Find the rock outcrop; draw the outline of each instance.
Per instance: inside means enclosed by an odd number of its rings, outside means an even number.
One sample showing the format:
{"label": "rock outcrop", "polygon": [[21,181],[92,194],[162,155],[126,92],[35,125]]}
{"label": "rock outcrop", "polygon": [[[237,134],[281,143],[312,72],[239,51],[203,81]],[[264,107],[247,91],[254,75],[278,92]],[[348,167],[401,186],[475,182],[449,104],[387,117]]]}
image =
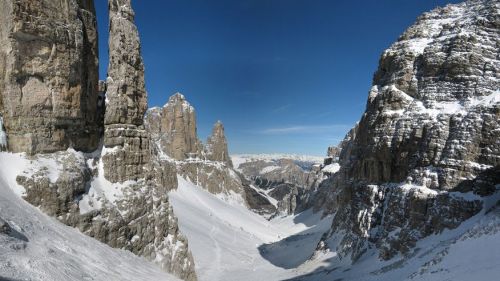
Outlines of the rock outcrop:
{"label": "rock outcrop", "polygon": [[105,177],[112,182],[123,182],[129,180],[136,180],[145,176],[145,166],[150,162],[149,137],[143,125],[143,118],[147,108],[147,96],[144,79],[144,67],[141,52],[139,34],[134,22],[134,12],[131,6],[130,0],[109,0],[109,56],[108,77],[106,83],[106,103],[104,145],[110,151],[103,156]]}
{"label": "rock outcrop", "polygon": [[243,195],[244,191],[243,190],[242,182],[238,174],[234,170],[227,166],[222,162],[207,161],[198,159],[193,159],[189,160],[183,161],[176,163],[178,173],[195,184],[214,194],[228,194],[233,193]]}
{"label": "rock outcrop", "polygon": [[224,131],[224,127],[221,121],[217,121],[214,126],[212,131],[212,135],[208,137],[206,147],[206,155],[207,159],[213,161],[224,162],[229,167],[233,167],[228,151],[228,147],[227,142]]}
{"label": "rock outcrop", "polygon": [[[237,169],[245,176],[252,185],[276,200],[276,214],[295,214],[303,211],[311,207],[314,200],[311,200],[319,183],[323,180],[323,174],[320,170],[319,160],[309,161],[299,160],[284,156],[266,158],[255,155],[256,156],[244,157],[244,161],[238,165]],[[267,204],[266,200],[259,199],[265,204]],[[252,206],[253,209],[258,210],[257,206]]]}
{"label": "rock outcrop", "polygon": [[[474,1],[436,9],[423,15],[381,56],[379,68],[375,74],[366,109],[360,122],[349,134],[342,146],[340,158],[341,169],[336,175],[322,184],[321,189],[326,189],[322,206],[329,212],[335,214],[332,229],[324,241],[342,257],[349,256],[355,261],[372,245],[379,249],[380,258],[387,259],[399,253],[410,254],[417,240],[447,228],[455,228],[462,222],[478,213],[483,206],[481,197],[470,193],[486,196],[495,192],[499,177],[492,177],[500,164],[500,85],[499,81],[500,65],[500,42],[499,1]],[[483,187],[472,179],[482,176]]]}
{"label": "rock outcrop", "polygon": [[[158,157],[151,148],[149,135],[144,126],[143,119],[147,106],[147,97],[144,82],[144,68],[141,56],[138,32],[134,22],[134,14],[129,0],[109,0],[110,30],[109,47],[110,57],[107,82],[97,80],[97,40],[95,15],[93,1],[65,0],[57,2],[16,0],[0,2],[0,74],[0,151],[7,142],[9,151],[28,153],[24,170],[17,178],[17,183],[25,188],[24,199],[47,214],[113,247],[128,250],[153,262],[182,279],[192,281],[197,279],[194,269],[194,262],[185,237],[180,233],[176,219],[168,199],[168,191],[177,188],[177,174],[176,167]],[[103,146],[97,147],[102,138]]]}
{"label": "rock outcrop", "polygon": [[244,195],[242,182],[239,176],[232,168],[232,163],[228,155],[227,143],[222,123],[216,122],[212,135],[209,139],[206,148],[197,136],[195,110],[189,103],[182,94],[176,92],[162,108],[156,107],[148,110],[145,117],[146,128],[150,135],[153,148],[162,159],[175,162],[179,174],[212,193],[217,194],[221,193],[228,194],[233,193]]}
{"label": "rock outcrop", "polygon": [[31,154],[64,150],[70,147],[84,151],[91,151],[97,148],[102,130],[102,112],[98,108],[97,86],[98,82],[98,53],[96,20],[93,1],[66,0],[59,2],[48,0],[33,1],[29,0],[5,0],[0,3],[0,113],[3,119],[8,138],[8,150],[14,152],[26,152]]}
{"label": "rock outcrop", "polygon": [[99,154],[84,154],[73,150],[46,154],[37,154],[29,159],[30,164],[22,174],[17,176],[17,182],[26,189],[24,200],[38,207],[45,213],[56,218],[63,223],[77,228],[82,232],[112,247],[128,250],[157,264],[165,270],[185,280],[196,280],[193,257],[189,251],[186,238],[180,233],[177,222],[168,199],[168,192],[177,187],[176,168],[168,163],[155,163],[155,168],[147,178],[121,183],[111,183],[104,176],[104,166]]}
{"label": "rock outcrop", "polygon": [[203,152],[203,147],[197,136],[196,117],[194,108],[189,103],[182,94],[177,93],[170,97],[168,102],[161,108],[153,108],[148,111],[146,118],[151,134],[163,152],[170,157],[176,160],[184,160],[190,158],[194,158],[201,157]]}

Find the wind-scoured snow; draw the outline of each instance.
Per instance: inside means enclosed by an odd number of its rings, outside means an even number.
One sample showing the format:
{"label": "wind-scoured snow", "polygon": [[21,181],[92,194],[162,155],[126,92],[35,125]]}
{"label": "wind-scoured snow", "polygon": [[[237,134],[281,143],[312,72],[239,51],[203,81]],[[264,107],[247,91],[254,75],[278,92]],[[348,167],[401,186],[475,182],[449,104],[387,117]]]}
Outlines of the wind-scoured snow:
{"label": "wind-scoured snow", "polygon": [[178,218],[181,231],[188,237],[189,245],[194,257],[198,276],[201,281],[260,280],[280,280],[299,274],[293,269],[286,269],[304,262],[311,256],[322,234],[330,227],[331,221],[330,216],[321,220],[321,214],[312,214],[311,210],[299,215],[276,218],[270,221],[250,211],[240,204],[233,204],[217,197],[179,176],[178,177],[179,185],[177,190],[173,191],[169,194],[171,203]]}
{"label": "wind-scoured snow", "polygon": [[20,196],[24,189],[17,185],[16,176],[20,174],[30,162],[23,154],[14,154],[2,152],[0,156],[0,217],[9,224],[13,230],[11,234],[0,234],[0,280],[48,280],[53,281],[86,280],[118,281],[125,280],[163,281],[178,280],[142,258],[138,257],[127,251],[114,249],[81,233],[76,229],[69,227],[46,215],[23,200]]}
{"label": "wind-scoured snow", "polygon": [[337,163],[333,163],[328,165],[327,165],[324,167],[323,167],[322,171],[328,173],[333,174],[339,171],[340,169],[340,165]]}

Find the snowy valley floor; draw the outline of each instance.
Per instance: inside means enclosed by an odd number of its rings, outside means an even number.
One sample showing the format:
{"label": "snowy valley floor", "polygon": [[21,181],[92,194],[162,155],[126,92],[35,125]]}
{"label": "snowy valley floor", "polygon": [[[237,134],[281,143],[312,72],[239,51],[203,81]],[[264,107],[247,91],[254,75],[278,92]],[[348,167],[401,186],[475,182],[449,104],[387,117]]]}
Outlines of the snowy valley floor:
{"label": "snowy valley floor", "polygon": [[308,211],[298,215],[274,219],[270,221],[248,210],[235,198],[223,199],[211,194],[178,176],[179,185],[178,189],[170,194],[171,203],[178,218],[181,231],[188,237],[190,248],[194,256],[200,281],[225,280],[281,280],[302,274],[295,267],[308,260],[313,252],[321,236],[331,226],[331,218],[327,217],[321,220],[321,216]]}

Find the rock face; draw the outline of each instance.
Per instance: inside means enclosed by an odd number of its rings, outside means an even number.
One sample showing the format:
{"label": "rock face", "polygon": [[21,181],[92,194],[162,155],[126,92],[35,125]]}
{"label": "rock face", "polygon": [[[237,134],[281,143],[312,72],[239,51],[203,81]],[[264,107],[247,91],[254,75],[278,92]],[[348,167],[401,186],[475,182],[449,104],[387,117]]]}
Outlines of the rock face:
{"label": "rock face", "polygon": [[109,60],[107,84],[107,103],[105,119],[105,125],[116,124],[129,124],[140,126],[143,124],[143,118],[147,108],[147,94],[145,89],[144,70],[143,60],[141,54],[141,48],[138,30],[134,22],[135,14],[131,6],[131,0],[108,0],[109,10]]}
{"label": "rock face", "polygon": [[170,97],[168,103],[161,108],[153,108],[149,110],[146,117],[151,133],[164,153],[175,160],[184,160],[191,157],[201,157],[203,149],[202,145],[197,136],[196,120],[195,109],[188,103],[183,94],[177,93]]}
{"label": "rock face", "polygon": [[232,167],[232,163],[230,157],[229,157],[227,141],[224,132],[224,127],[221,121],[217,121],[213,128],[212,135],[208,138],[206,148],[206,156],[208,160],[223,162],[227,164],[227,166]]}
{"label": "rock face", "polygon": [[170,97],[168,103],[161,108],[156,107],[148,110],[145,117],[146,128],[151,136],[153,148],[160,157],[169,161],[174,161],[179,174],[212,193],[217,194],[221,193],[228,194],[233,192],[244,196],[244,190],[242,182],[239,176],[232,168],[232,163],[228,155],[227,142],[224,133],[224,129],[221,121],[215,124],[212,135],[208,140],[206,148],[197,137],[195,110],[181,93],[177,93]]}
{"label": "rock face", "polygon": [[[249,156],[244,162],[239,164],[237,168],[248,180],[252,185],[277,201],[276,208],[276,214],[295,214],[305,210],[311,206],[311,199],[316,190],[317,184],[323,179],[323,175],[319,169],[319,160],[313,161],[304,161],[288,158],[285,156],[266,158],[267,157]],[[268,203],[264,200],[260,199],[265,206]],[[252,209],[258,210],[257,206],[252,206]]]}
{"label": "rock face", "polygon": [[234,193],[243,195],[243,189],[242,182],[238,174],[232,169],[227,166],[222,162],[205,161],[198,159],[186,160],[188,161],[177,162],[177,170],[179,174],[188,179],[195,184],[206,189],[208,191],[214,194],[218,194],[222,193],[227,194]]}
{"label": "rock face", "polygon": [[[422,15],[381,57],[379,68],[375,74],[366,109],[361,120],[343,143],[340,158],[341,170],[333,177],[322,184],[321,189],[327,190],[322,206],[335,215],[332,228],[325,241],[342,256],[349,256],[355,261],[372,245],[378,248],[381,258],[388,259],[399,253],[409,254],[417,239],[454,227],[481,211],[482,204],[479,196],[463,196],[462,192],[472,192],[485,196],[493,193],[499,177],[493,177],[500,163],[500,85],[499,81],[500,65],[500,29],[498,1],[470,1],[460,4],[447,6]],[[482,176],[483,187],[472,179]]]}
{"label": "rock face", "polygon": [[30,154],[59,151],[72,147],[78,150],[91,151],[97,148],[102,130],[102,111],[99,111],[97,99],[98,67],[97,30],[93,1],[66,0],[57,2],[50,0],[31,1],[27,0],[12,1],[8,0],[0,2],[0,115],[3,119],[8,139],[8,149],[13,152],[26,152]]}
{"label": "rock face", "polygon": [[[16,179],[25,189],[24,199],[47,214],[113,247],[128,250],[153,262],[182,279],[192,281],[196,280],[193,258],[188,249],[187,240],[180,232],[168,198],[168,191],[177,188],[176,167],[158,157],[151,148],[149,135],[143,124],[143,117],[147,107],[147,97],[144,84],[144,68],[140,52],[140,44],[130,0],[109,0],[110,27],[108,80],[99,83],[97,73],[97,36],[93,0],[36,1],[11,0],[0,3],[0,96],[0,151],[5,149],[7,136],[9,151],[27,152],[26,169]],[[104,147],[97,149],[102,136]]]}
{"label": "rock face", "polygon": [[50,154],[38,154],[30,159],[30,166],[16,179],[26,190],[25,200],[38,207],[44,212],[94,238],[115,248],[125,249],[156,263],[165,270],[185,280],[196,280],[193,257],[189,251],[186,238],[180,233],[177,222],[168,199],[168,191],[177,187],[176,168],[168,163],[152,162],[154,168],[146,178],[121,184],[109,182],[104,176],[104,166],[99,154],[85,154],[74,151],[63,151]]}
{"label": "rock face", "polygon": [[110,25],[109,40],[109,57],[108,76],[106,86],[106,103],[104,143],[105,148],[112,148],[109,153],[103,156],[105,173],[106,178],[112,182],[121,182],[143,178],[145,174],[144,167],[150,160],[149,139],[143,125],[143,118],[147,108],[147,97],[144,80],[144,67],[142,58],[138,31],[134,21],[134,12],[131,6],[130,0],[108,0]]}
{"label": "rock face", "polygon": [[331,146],[329,147],[328,147],[327,151],[327,155],[328,157],[337,158],[341,155],[340,154],[341,149],[339,147],[335,146]]}

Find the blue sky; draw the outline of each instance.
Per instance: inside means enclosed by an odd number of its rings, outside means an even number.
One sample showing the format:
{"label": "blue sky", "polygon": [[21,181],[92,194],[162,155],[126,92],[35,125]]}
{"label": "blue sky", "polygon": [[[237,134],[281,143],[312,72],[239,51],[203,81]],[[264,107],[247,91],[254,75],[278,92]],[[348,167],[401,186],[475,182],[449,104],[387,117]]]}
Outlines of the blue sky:
{"label": "blue sky", "polygon": [[[350,128],[360,119],[365,107],[368,91],[381,54],[422,12],[457,1],[432,0],[368,0],[364,1],[332,0],[178,0],[144,1],[133,0],[146,68],[146,83],[150,107],[164,105],[169,96],[178,91],[184,94],[197,111],[198,132],[203,141],[208,136],[214,123],[219,119],[224,123],[231,153],[287,153],[324,155],[328,146],[339,142]],[[100,43],[100,76],[105,79],[107,64],[107,0],[96,0],[96,7],[99,19]]]}

